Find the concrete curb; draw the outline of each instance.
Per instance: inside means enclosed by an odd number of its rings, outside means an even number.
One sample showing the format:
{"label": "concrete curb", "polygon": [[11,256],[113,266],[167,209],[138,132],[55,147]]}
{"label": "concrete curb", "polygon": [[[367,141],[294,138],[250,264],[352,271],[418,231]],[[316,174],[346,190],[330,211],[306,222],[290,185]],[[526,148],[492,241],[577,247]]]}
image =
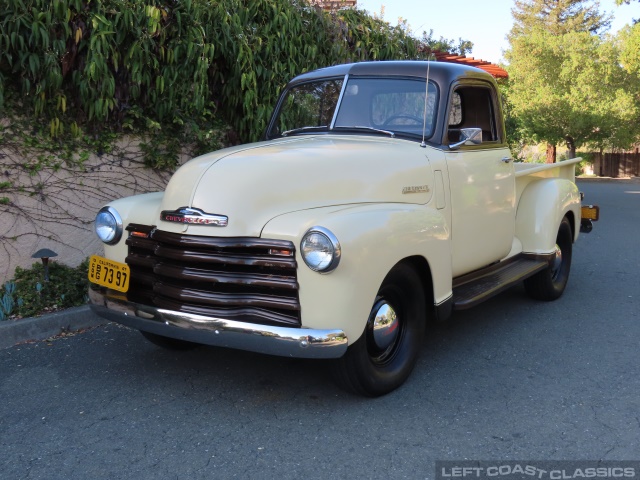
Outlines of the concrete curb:
{"label": "concrete curb", "polygon": [[31,340],[43,340],[61,333],[67,332],[71,332],[107,323],[107,320],[97,316],[93,313],[88,305],[77,307],[37,317],[17,320],[9,320],[0,322],[0,349],[11,347],[19,343]]}

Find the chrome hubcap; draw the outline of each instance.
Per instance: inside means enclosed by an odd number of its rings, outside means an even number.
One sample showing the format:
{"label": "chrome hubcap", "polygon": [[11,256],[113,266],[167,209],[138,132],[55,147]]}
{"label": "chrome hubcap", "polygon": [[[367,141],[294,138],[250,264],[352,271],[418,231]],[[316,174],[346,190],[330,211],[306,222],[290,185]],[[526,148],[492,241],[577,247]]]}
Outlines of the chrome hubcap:
{"label": "chrome hubcap", "polygon": [[551,269],[552,277],[555,281],[560,271],[560,268],[562,264],[562,252],[559,246],[556,243],[555,250],[555,255],[552,261]]}
{"label": "chrome hubcap", "polygon": [[376,346],[381,349],[385,350],[394,343],[398,335],[398,321],[396,313],[390,305],[385,303],[379,307],[373,322],[373,339]]}
{"label": "chrome hubcap", "polygon": [[367,328],[369,351],[372,357],[377,361],[384,361],[392,354],[399,338],[400,326],[398,317],[393,307],[381,298],[373,307]]}

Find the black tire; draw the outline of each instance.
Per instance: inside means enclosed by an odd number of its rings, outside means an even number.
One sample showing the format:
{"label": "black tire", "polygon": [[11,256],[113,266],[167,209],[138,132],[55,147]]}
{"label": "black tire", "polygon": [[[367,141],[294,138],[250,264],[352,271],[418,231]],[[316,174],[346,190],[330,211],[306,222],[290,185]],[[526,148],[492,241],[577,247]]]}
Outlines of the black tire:
{"label": "black tire", "polygon": [[573,236],[571,226],[569,220],[565,217],[561,222],[557,236],[556,243],[556,257],[550,264],[548,268],[525,280],[524,285],[527,292],[531,297],[538,300],[549,301],[555,300],[563,294],[568,281],[571,267]]}
{"label": "black tire", "polygon": [[345,355],[332,364],[335,379],[342,388],[361,395],[375,397],[389,393],[403,384],[413,369],[425,335],[426,319],[425,296],[421,280],[414,268],[407,264],[398,264],[386,277],[380,288],[362,336],[349,347]]}
{"label": "black tire", "polygon": [[141,334],[149,341],[159,347],[169,350],[182,350],[180,351],[191,350],[201,345],[199,344],[187,341],[163,336],[149,332],[145,331],[140,331]]}

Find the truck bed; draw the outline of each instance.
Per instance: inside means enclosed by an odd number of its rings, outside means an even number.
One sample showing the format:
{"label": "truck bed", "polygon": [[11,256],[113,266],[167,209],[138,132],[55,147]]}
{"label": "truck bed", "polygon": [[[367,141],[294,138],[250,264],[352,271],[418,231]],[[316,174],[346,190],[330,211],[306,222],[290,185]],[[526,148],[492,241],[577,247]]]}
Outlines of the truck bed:
{"label": "truck bed", "polygon": [[522,163],[514,163],[516,182],[517,201],[519,202],[520,196],[528,184],[534,181],[549,178],[563,178],[575,184],[575,165],[583,159],[579,157],[552,164]]}
{"label": "truck bed", "polygon": [[579,157],[577,158],[571,159],[552,164],[524,163],[514,163],[516,177],[521,177],[531,175],[542,178],[548,178],[555,177],[566,178],[571,180],[575,180],[575,166],[573,166],[583,160]]}

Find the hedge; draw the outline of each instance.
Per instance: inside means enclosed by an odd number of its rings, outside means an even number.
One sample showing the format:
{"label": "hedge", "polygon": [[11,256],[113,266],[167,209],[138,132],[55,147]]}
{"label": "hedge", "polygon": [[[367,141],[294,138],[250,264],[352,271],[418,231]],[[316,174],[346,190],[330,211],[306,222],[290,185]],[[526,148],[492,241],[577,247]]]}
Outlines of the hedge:
{"label": "hedge", "polygon": [[51,137],[100,129],[171,128],[177,131],[203,119],[220,118],[233,127],[241,141],[254,141],[262,135],[278,93],[292,76],[319,67],[352,61],[425,58],[428,48],[424,42],[411,36],[404,25],[394,26],[361,10],[346,9],[331,13],[300,0],[4,0],[0,16],[0,108],[14,108],[45,121]]}

